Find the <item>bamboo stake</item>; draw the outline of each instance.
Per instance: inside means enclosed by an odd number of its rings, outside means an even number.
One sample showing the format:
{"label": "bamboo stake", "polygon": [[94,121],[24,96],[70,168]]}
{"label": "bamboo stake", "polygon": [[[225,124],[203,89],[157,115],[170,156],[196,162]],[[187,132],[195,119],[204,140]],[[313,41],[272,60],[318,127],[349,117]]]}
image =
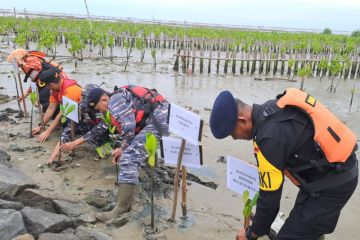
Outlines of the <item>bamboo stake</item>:
{"label": "bamboo stake", "polygon": [[[15,83],[17,96],[17,100],[19,97],[19,91],[18,89],[16,75],[15,77],[14,73],[12,73]],[[17,101],[17,102],[19,109],[20,113],[19,113],[22,117],[23,115],[23,110],[22,112],[21,106],[19,101]]]}
{"label": "bamboo stake", "polygon": [[22,96],[22,100],[24,109],[24,116],[27,117],[27,112],[25,100],[22,84],[18,65],[16,58],[14,58],[13,60],[14,66],[13,64],[14,68],[14,69],[17,74],[17,76],[19,83],[20,88],[20,92]]}
{"label": "bamboo stake", "polygon": [[[41,131],[44,131],[45,130],[44,115],[43,110],[42,112],[42,107],[40,103],[40,100],[38,100],[38,110],[40,114],[40,121],[41,127]],[[40,99],[40,92],[38,87],[37,90],[38,99]]]}
{"label": "bamboo stake", "polygon": [[174,194],[172,210],[171,216],[169,220],[170,221],[175,223],[176,209],[178,194],[178,190],[179,186],[178,187],[179,179],[179,175],[182,159],[185,148],[186,139],[182,139],[178,157],[177,164],[176,172],[174,182]]}
{"label": "bamboo stake", "polygon": [[184,166],[182,166],[182,204],[181,202],[182,212],[183,218],[187,218],[187,206],[186,201],[187,203],[187,197],[186,193],[187,191],[186,187],[187,183],[187,174],[186,167]]}

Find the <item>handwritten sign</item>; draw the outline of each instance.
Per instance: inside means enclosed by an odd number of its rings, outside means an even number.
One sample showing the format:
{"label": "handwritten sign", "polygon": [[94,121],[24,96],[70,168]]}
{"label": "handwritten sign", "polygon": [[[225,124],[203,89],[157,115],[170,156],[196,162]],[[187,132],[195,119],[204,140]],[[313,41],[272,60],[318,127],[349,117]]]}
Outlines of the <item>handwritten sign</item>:
{"label": "handwritten sign", "polygon": [[79,122],[79,110],[78,103],[75,101],[64,96],[62,98],[62,104],[65,106],[68,102],[68,106],[75,105],[75,109],[70,113],[67,115],[67,119],[68,118],[72,120],[77,123]]}
{"label": "handwritten sign", "polygon": [[200,117],[196,114],[178,106],[174,104],[170,104],[169,109],[168,121],[169,125],[169,130],[173,133],[179,136],[193,144],[198,145],[201,140],[203,122]]}
{"label": "handwritten sign", "polygon": [[[163,137],[160,143],[161,145],[161,156],[165,159],[165,163],[169,164],[173,164],[176,165],[177,163],[179,153],[181,144],[181,138]],[[182,165],[189,167],[191,167],[200,168],[202,164],[203,166],[202,150],[202,146],[200,145],[196,145],[186,142],[185,147],[184,153],[182,159]]]}
{"label": "handwritten sign", "polygon": [[259,191],[259,181],[258,168],[244,161],[240,160],[230,156],[227,156],[227,187],[232,190],[242,195],[245,190],[249,190],[250,198],[253,198],[255,194]]}

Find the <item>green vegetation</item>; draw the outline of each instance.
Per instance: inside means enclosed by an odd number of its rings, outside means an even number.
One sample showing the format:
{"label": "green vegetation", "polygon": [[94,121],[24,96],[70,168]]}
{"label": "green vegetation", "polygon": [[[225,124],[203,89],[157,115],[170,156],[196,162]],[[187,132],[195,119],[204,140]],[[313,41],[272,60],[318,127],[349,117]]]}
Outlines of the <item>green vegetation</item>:
{"label": "green vegetation", "polygon": [[243,210],[244,222],[244,228],[247,228],[250,224],[250,217],[252,213],[252,208],[256,205],[258,197],[259,197],[259,192],[256,193],[253,199],[249,199],[249,191],[245,190],[242,197],[243,198],[244,206]]}
{"label": "green vegetation", "polygon": [[[86,45],[99,47],[99,54],[103,56],[105,48],[110,48],[110,51],[115,46],[122,46],[123,39],[129,39],[131,47],[135,47],[135,40],[143,39],[143,41],[150,41],[144,45],[150,48],[166,47],[166,44],[161,44],[160,37],[162,34],[165,39],[183,39],[185,33],[182,27],[148,24],[139,24],[124,22],[113,22],[93,21],[91,29],[87,20],[59,19],[55,18],[51,19],[45,19],[37,18],[29,19],[9,17],[0,17],[0,35],[11,35],[15,34],[15,42],[20,46],[26,46],[29,41],[36,42],[41,49],[53,49],[57,44],[70,42],[71,46],[71,53],[78,52],[82,50]],[[318,54],[330,52],[333,54],[348,54],[356,50],[356,46],[360,45],[359,31],[354,31],[351,36],[331,34],[331,29],[324,29],[324,34],[308,33],[270,32],[244,31],[233,29],[225,29],[202,27],[187,27],[186,34],[186,38],[196,38],[205,41],[217,39],[226,39],[229,46],[233,46],[237,49],[242,45],[242,50],[246,52],[250,50],[260,43],[267,49],[281,45],[281,51],[289,52],[289,49],[299,52],[306,50],[310,42],[310,52]],[[139,50],[142,49],[143,44],[141,42],[136,45]],[[201,46],[202,42],[199,42],[197,47]]]}

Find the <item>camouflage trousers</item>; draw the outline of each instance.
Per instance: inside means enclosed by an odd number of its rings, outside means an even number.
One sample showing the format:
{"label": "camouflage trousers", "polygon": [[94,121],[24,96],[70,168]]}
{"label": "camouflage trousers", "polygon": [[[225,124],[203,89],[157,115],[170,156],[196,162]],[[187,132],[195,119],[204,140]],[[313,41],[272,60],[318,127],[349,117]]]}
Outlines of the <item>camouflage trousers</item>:
{"label": "camouflage trousers", "polygon": [[142,165],[147,163],[147,159],[148,155],[145,148],[146,134],[148,132],[153,133],[159,141],[161,135],[158,129],[158,127],[164,136],[169,134],[167,119],[168,115],[168,108],[169,104],[165,102],[154,110],[153,115],[157,123],[155,124],[153,119],[150,116],[146,125],[134,138],[131,143],[123,152],[119,160],[118,159],[119,172],[118,179],[119,183],[139,184],[139,170]]}

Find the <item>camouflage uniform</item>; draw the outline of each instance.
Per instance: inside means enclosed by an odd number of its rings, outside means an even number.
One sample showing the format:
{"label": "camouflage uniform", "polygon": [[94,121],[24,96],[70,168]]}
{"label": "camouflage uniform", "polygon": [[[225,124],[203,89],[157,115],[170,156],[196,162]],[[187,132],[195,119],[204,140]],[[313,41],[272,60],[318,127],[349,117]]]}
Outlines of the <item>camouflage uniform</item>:
{"label": "camouflage uniform", "polygon": [[168,135],[168,129],[167,119],[168,115],[168,103],[165,102],[157,106],[153,112],[153,115],[157,123],[154,123],[153,118],[149,117],[146,122],[146,126],[137,134],[135,134],[136,123],[133,108],[136,109],[137,104],[142,104],[140,100],[132,95],[128,90],[121,88],[115,94],[110,97],[109,106],[109,110],[112,116],[114,116],[117,122],[121,123],[122,131],[121,135],[122,139],[121,148],[123,152],[118,162],[119,168],[120,168],[118,177],[119,183],[139,184],[138,171],[141,165],[146,163],[146,160],[148,156],[144,146],[146,139],[146,133],[149,132],[154,134],[159,140],[161,135]]}
{"label": "camouflage uniform", "polygon": [[[83,120],[79,121],[79,123],[75,123],[75,134],[82,135],[86,142],[92,145],[100,146],[109,141],[108,132],[108,127],[101,121],[97,121],[98,118],[91,118],[88,113],[84,113],[86,114],[83,114]],[[72,141],[71,136],[71,125],[69,120],[66,126],[63,130],[63,132],[61,138],[61,142],[63,143]]]}

